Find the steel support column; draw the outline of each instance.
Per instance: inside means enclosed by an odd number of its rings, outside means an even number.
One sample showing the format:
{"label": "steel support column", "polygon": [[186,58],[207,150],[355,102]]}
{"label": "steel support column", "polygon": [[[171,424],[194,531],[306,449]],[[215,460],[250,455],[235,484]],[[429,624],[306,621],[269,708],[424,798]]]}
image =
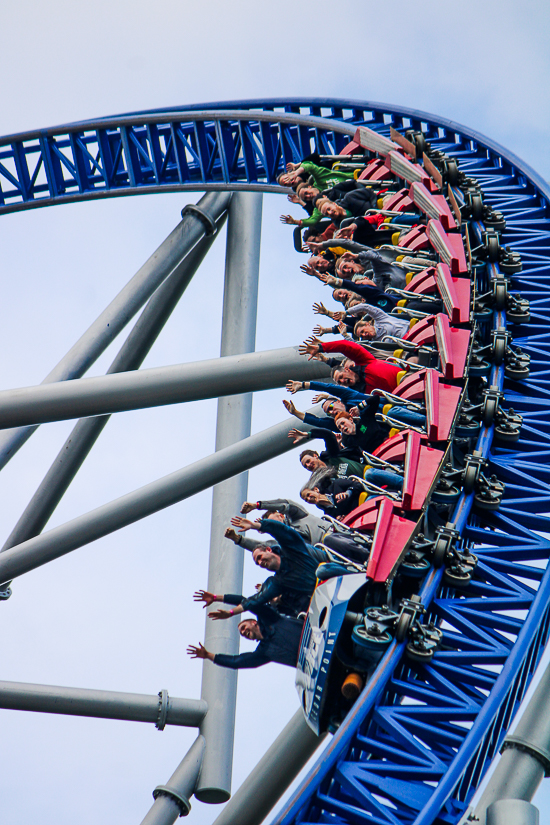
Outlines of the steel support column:
{"label": "steel support column", "polygon": [[[262,209],[262,195],[254,193],[234,193],[229,210],[220,356],[225,357],[254,351],[255,345]],[[195,795],[203,802],[218,803],[228,800],[231,792],[232,763],[237,679],[236,671],[218,667],[206,659],[203,664],[203,672],[201,696],[208,703],[209,711],[199,728],[205,739],[205,754]],[[247,495],[248,472],[234,476],[213,488],[213,495],[208,584],[208,590],[217,593],[242,593],[243,551],[222,536],[231,516],[238,512]],[[216,437],[216,451],[222,451],[250,435],[252,396],[248,394],[219,398]],[[217,653],[236,654],[239,648],[239,637],[235,622],[211,622],[206,617],[205,647]]]}
{"label": "steel support column", "polygon": [[[19,389],[0,391],[0,428],[23,424],[41,423],[106,414],[232,395],[237,391],[245,393],[283,387],[290,378],[297,380],[311,380],[328,377],[331,369],[323,362],[309,361],[298,354],[297,346],[256,353],[241,354],[195,362],[108,375]],[[228,400],[229,408],[234,410],[235,402]]]}
{"label": "steel support column", "polygon": [[[104,351],[124,327],[146,302],[158,287],[207,232],[204,220],[193,212],[185,214],[179,224],[61,360],[45,379],[43,383],[49,383],[81,377]],[[32,434],[36,427],[25,427],[0,433],[0,469],[8,462]],[[216,221],[227,208],[231,197],[231,193],[206,193],[199,202],[200,209],[209,215],[212,221]]]}
{"label": "steel support column", "polygon": [[[39,534],[43,529],[108,421],[109,415],[80,421],[76,424],[2,548],[5,550]],[[154,293],[108,370],[108,374],[137,370],[141,365],[214,241],[213,235],[201,240]],[[218,229],[223,226],[225,219],[224,214],[218,222]]]}
{"label": "steel support column", "polygon": [[178,817],[185,816],[189,813],[191,806],[189,801],[196,784],[204,753],[204,737],[200,734],[182,761],[165,785],[159,786],[153,791],[154,803],[151,809],[142,821],[141,825],[172,825]]}
{"label": "steel support column", "polygon": [[0,686],[0,708],[27,711],[155,723],[158,728],[162,730],[166,724],[198,728],[207,711],[207,704],[202,700],[195,700],[170,697],[165,689],[156,696],[131,693],[1,681]]}
{"label": "steel support column", "polygon": [[477,825],[485,825],[489,823],[488,810],[498,800],[520,800],[530,802],[544,777],[550,773],[550,665],[547,665],[535,690],[512,733],[505,738],[502,755],[473,813]]}
{"label": "steel support column", "polygon": [[215,820],[213,825],[260,825],[273,807],[311,757],[322,742],[324,737],[317,737],[305,722],[303,712],[299,708],[259,762]]}
{"label": "steel support column", "polygon": [[[215,453],[186,467],[97,508],[38,536],[32,538],[0,554],[0,582],[5,582],[80,547],[198,493],[212,486],[292,449],[294,445],[288,437],[289,430],[296,426],[296,419],[289,419]],[[320,405],[308,411],[319,414]],[[310,429],[308,425],[301,424],[300,428],[305,431]]]}
{"label": "steel support column", "polygon": [[[537,808],[529,803],[525,801],[517,799],[507,799],[505,800],[500,800],[491,804],[487,811],[487,825],[539,825],[539,817]],[[475,820],[471,825],[476,825]]]}

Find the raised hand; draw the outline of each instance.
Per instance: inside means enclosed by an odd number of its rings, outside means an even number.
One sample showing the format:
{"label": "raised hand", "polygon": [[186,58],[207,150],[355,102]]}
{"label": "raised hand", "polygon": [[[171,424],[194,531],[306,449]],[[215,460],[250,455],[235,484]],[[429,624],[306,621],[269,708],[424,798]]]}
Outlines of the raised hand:
{"label": "raised hand", "polygon": [[292,216],[288,215],[281,215],[280,218],[281,222],[282,222],[289,225],[300,225],[300,221],[293,218]]}
{"label": "raised hand", "polygon": [[239,537],[236,531],[232,528],[226,528],[224,535],[225,538],[229,539],[235,543],[238,543],[239,539]]}
{"label": "raised hand", "polygon": [[282,402],[289,414],[296,416],[298,411],[293,402],[289,400],[285,399],[284,398]]}
{"label": "raised hand", "polygon": [[322,249],[322,245],[319,243],[308,241],[306,245],[313,255],[315,255],[319,253]]}
{"label": "raised hand", "polygon": [[214,620],[221,620],[231,618],[234,614],[230,611],[222,609],[218,609],[208,614],[208,617]]}
{"label": "raised hand", "polygon": [[213,593],[203,590],[199,590],[194,593],[193,598],[195,602],[204,602],[203,608],[209,607],[213,602],[218,601],[218,597]]}
{"label": "raised hand", "polygon": [[189,645],[187,649],[187,654],[191,656],[191,658],[204,659],[213,659],[213,654],[209,653],[203,645],[199,642],[199,646]]}
{"label": "raised hand", "polygon": [[238,528],[239,532],[244,532],[250,529],[259,529],[259,522],[253,522],[250,520],[237,516],[231,518],[231,523],[234,527]]}
{"label": "raised hand", "polygon": [[241,508],[241,512],[242,514],[246,514],[256,509],[257,509],[256,504],[257,503],[248,502],[244,502]]}
{"label": "raised hand", "polygon": [[322,336],[333,331],[332,330],[331,328],[325,328],[318,325],[314,327],[312,331],[314,335],[318,336]]}
{"label": "raised hand", "polygon": [[308,438],[308,432],[300,431],[296,428],[292,428],[288,433],[288,437],[293,439],[293,443],[296,444],[303,440]]}
{"label": "raised hand", "polygon": [[334,235],[334,239],[341,238],[346,238],[351,239],[353,236],[353,234],[357,228],[357,224],[352,224],[344,228],[339,229]]}
{"label": "raised hand", "polygon": [[319,280],[323,280],[323,274],[318,272],[315,268],[307,264],[305,264],[300,266],[300,270],[306,274],[310,276],[318,278]]}
{"label": "raised hand", "polygon": [[314,337],[312,337],[299,346],[298,350],[300,354],[304,355],[308,355],[308,360],[310,360],[320,352],[320,341]]}
{"label": "raised hand", "polygon": [[338,325],[338,329],[341,334],[344,335],[348,330],[346,324],[342,321],[340,321]]}
{"label": "raised hand", "polygon": [[319,393],[313,397],[312,400],[312,404],[316,404],[322,401],[326,400],[331,397],[328,393]]}
{"label": "raised hand", "polygon": [[318,314],[328,316],[329,312],[323,304],[323,303],[319,302],[315,302],[312,306],[312,308],[314,312],[314,314]]}
{"label": "raised hand", "polygon": [[302,384],[303,382],[299,381],[289,380],[286,385],[286,390],[293,394],[303,389]]}

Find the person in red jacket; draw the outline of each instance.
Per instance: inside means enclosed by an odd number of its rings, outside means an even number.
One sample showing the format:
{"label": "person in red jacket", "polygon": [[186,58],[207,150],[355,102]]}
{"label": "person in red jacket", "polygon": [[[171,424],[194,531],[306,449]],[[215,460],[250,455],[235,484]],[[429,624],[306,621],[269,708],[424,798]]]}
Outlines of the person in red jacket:
{"label": "person in red jacket", "polygon": [[376,358],[358,343],[342,340],[330,342],[322,342],[316,338],[311,338],[298,347],[300,354],[308,355],[310,359],[323,352],[339,352],[354,362],[355,366],[339,366],[334,368],[333,377],[336,383],[352,387],[360,392],[369,393],[374,389],[381,389],[386,391],[393,392],[397,385],[397,376],[403,369],[382,360]]}

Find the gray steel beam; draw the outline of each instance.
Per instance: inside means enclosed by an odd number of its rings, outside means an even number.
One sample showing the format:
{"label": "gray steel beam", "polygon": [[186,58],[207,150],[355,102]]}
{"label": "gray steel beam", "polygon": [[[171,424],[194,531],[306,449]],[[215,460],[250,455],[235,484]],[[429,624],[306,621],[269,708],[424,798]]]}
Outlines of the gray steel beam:
{"label": "gray steel beam", "polygon": [[[291,378],[298,380],[313,380],[330,376],[330,369],[325,363],[313,360],[309,361],[298,353],[296,346],[256,353],[234,354],[217,359],[81,379],[0,392],[0,428],[107,414],[156,406],[173,404],[282,387]],[[250,193],[241,193],[245,196],[257,197]]]}
{"label": "gray steel beam", "polygon": [[322,742],[324,737],[318,738],[306,723],[302,711],[298,710],[291,719],[244,782],[214,821],[214,825],[260,825],[279,799],[299,773]]}
{"label": "gray steel beam", "polygon": [[200,734],[176,770],[165,785],[157,786],[153,792],[155,802],[148,813],[142,821],[141,825],[172,825],[178,817],[185,816],[190,812],[191,806],[189,801],[195,787],[202,762],[204,750],[204,737]]}
{"label": "gray steel beam", "polygon": [[[504,799],[495,802],[487,809],[487,825],[539,825],[539,816],[537,808],[524,800],[514,799]],[[471,825],[475,825],[474,821]]]}
{"label": "gray steel beam", "polygon": [[[288,419],[280,423],[221,450],[182,469],[159,479],[42,534],[32,538],[0,554],[0,582],[4,582],[38,567],[69,552],[194,495],[216,484],[292,449],[293,445],[287,434],[296,424],[296,419]],[[319,414],[320,404],[309,411]],[[308,425],[300,424],[300,430],[309,431]]]}
{"label": "gray steel beam", "polygon": [[161,731],[166,724],[190,727],[198,727],[204,718],[208,707],[205,701],[170,697],[167,691],[160,691],[157,696],[120,692],[0,681],[0,708],[27,711],[154,723]]}
{"label": "gray steel beam", "polygon": [[[252,385],[240,380],[248,370],[241,371],[244,362],[263,360],[262,355],[241,355],[254,351],[255,346],[262,210],[262,195],[254,193],[235,193],[229,207],[220,360],[198,371],[213,380],[212,391],[217,397],[232,393],[229,397],[219,398],[216,437],[216,451],[222,451],[250,435],[252,403],[251,393],[234,395],[236,390],[242,393],[258,388],[257,383],[273,373],[279,386],[284,383],[283,372],[289,377],[288,368],[277,371],[274,364],[260,368]],[[230,797],[237,683],[237,671],[218,667],[206,659],[203,664],[201,697],[208,703],[210,711],[201,724],[200,731],[205,737],[205,752],[199,780],[195,793],[199,800],[209,803],[222,803]],[[225,527],[247,498],[248,472],[243,472],[215,486],[213,492],[208,582],[207,590],[218,593],[242,593],[243,565],[243,551],[223,537]],[[239,636],[234,622],[213,622],[206,617],[205,647],[218,653],[237,654],[239,649]],[[226,380],[213,375],[220,367],[227,369]],[[284,361],[300,356],[287,350]]]}
{"label": "gray steel beam", "polygon": [[[42,383],[50,383],[78,378],[83,375],[151,296],[158,287],[207,232],[204,218],[191,211],[185,214],[178,225],[121,291],[48,375]],[[0,469],[7,463],[33,433],[36,427],[30,426],[0,433]],[[229,205],[231,193],[207,193],[198,203],[200,210],[208,215],[211,222],[216,221]]]}
{"label": "gray steel beam", "polygon": [[527,803],[532,799],[544,776],[550,775],[550,665],[547,665],[530,700],[525,708],[513,733],[506,736],[501,757],[473,813],[477,825],[486,825],[488,821],[488,810],[493,803],[502,800],[523,800]]}
{"label": "gray steel beam", "polygon": [[[23,542],[41,532],[74,478],[92,447],[109,420],[109,415],[79,421],[73,429],[2,548],[4,550]],[[154,343],[214,241],[215,234],[201,240],[153,294],[109,369],[108,374],[138,369]],[[222,227],[226,218],[226,212],[217,223],[218,230]]]}

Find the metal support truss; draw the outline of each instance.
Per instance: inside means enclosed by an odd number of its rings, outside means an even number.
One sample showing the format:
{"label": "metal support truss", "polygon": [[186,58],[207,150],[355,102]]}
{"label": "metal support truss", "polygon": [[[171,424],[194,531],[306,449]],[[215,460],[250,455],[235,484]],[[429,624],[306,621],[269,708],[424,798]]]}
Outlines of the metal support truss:
{"label": "metal support truss", "polygon": [[[141,308],[155,291],[205,234],[204,224],[194,213],[188,213],[160,246],[49,374],[42,383],[48,383],[80,378],[106,349],[112,341]],[[0,469],[8,462],[32,434],[35,428],[26,427],[0,434]],[[208,193],[200,201],[200,208],[208,213],[213,221],[217,221],[229,205],[230,195]]]}
{"label": "metal support truss", "polygon": [[[46,524],[99,436],[109,420],[109,415],[80,421],[76,424],[2,548],[5,550],[39,534]],[[200,241],[153,294],[110,367],[107,374],[137,370],[141,365],[214,241],[216,235],[210,235]],[[226,216],[225,212],[218,221],[218,230],[223,226]]]}
{"label": "metal support truss", "polygon": [[472,818],[474,822],[485,825],[490,821],[488,813],[492,805],[500,800],[522,800],[529,802],[533,797],[543,778],[550,773],[550,667],[546,666],[533,695],[524,711],[512,735],[507,735],[502,746],[502,755],[479,802],[475,807]]}
{"label": "metal support truss", "polygon": [[157,786],[153,792],[155,802],[146,816],[142,821],[141,825],[172,825],[179,817],[188,815],[191,807],[190,800],[196,785],[204,755],[205,741],[203,736],[199,735],[182,761],[165,785]]}
{"label": "metal support truss", "polygon": [[301,708],[294,715],[214,822],[213,825],[232,825],[237,822],[241,825],[260,825],[282,795],[287,789],[323,741],[324,737],[317,737],[306,723]]}
{"label": "metal support truss", "polygon": [[163,730],[166,724],[190,727],[199,727],[208,709],[206,701],[170,697],[167,690],[161,690],[157,696],[101,690],[85,689],[2,681],[0,685],[0,707],[7,709],[71,715],[154,723],[159,730]]}
{"label": "metal support truss", "polygon": [[[51,530],[4,551],[0,556],[0,581],[7,581],[104,536],[198,493],[229,478],[292,449],[295,445],[288,439],[288,433],[295,425],[294,419],[289,419],[242,440],[186,467],[110,502]],[[310,429],[307,425],[300,425],[305,432]],[[319,412],[318,408],[312,408],[311,412]]]}
{"label": "metal support truss", "polygon": [[70,419],[213,398],[283,387],[290,378],[305,381],[326,378],[331,374],[327,365],[318,361],[308,361],[298,354],[298,347],[288,347],[259,353],[229,355],[221,358],[178,365],[103,376],[0,392],[0,428]]}
{"label": "metal support truss", "polygon": [[[257,193],[235,193],[229,211],[223,305],[220,363],[238,361],[241,353],[253,352],[255,346],[262,210],[262,195]],[[227,800],[231,793],[232,762],[237,684],[237,672],[217,666],[205,659],[203,666],[201,695],[211,710],[199,728],[205,739],[206,747],[198,785],[195,794],[202,802],[217,803]],[[213,491],[208,583],[208,591],[216,593],[242,593],[244,552],[224,537],[224,530],[247,497],[248,473],[244,472],[216,485]],[[218,402],[216,437],[216,451],[222,451],[250,436],[252,405],[252,395],[248,393],[221,398]],[[205,617],[205,648],[221,653],[238,654],[239,637],[235,621],[213,622]]]}

